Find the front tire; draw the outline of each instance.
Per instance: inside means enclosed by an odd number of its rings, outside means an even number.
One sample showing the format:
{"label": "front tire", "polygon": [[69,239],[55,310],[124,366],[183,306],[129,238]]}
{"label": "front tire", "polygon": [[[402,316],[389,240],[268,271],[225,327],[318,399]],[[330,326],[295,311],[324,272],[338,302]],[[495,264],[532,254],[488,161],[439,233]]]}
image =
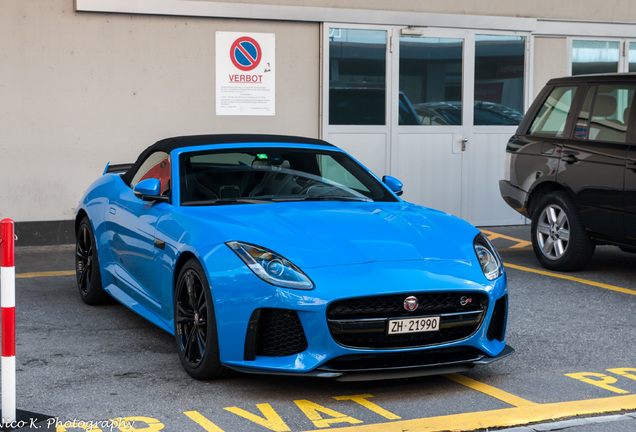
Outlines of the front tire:
{"label": "front tire", "polygon": [[96,242],[89,219],[85,216],[81,221],[76,234],[76,279],[79,292],[81,298],[87,305],[100,305],[108,303],[110,299],[109,295],[103,290],[102,285]]}
{"label": "front tire", "polygon": [[210,288],[203,269],[197,259],[192,258],[184,265],[179,274],[177,281],[174,300],[174,314],[175,336],[177,347],[182,364],[187,373],[195,379],[204,380],[213,379],[228,376],[231,371],[223,366],[220,361],[216,321]]}
{"label": "front tire", "polygon": [[538,203],[533,214],[531,228],[532,243],[535,255],[543,267],[554,270],[563,271],[572,271],[579,270],[586,266],[591,259],[595,249],[595,245],[590,239],[573,202],[565,192],[557,191],[545,195]]}

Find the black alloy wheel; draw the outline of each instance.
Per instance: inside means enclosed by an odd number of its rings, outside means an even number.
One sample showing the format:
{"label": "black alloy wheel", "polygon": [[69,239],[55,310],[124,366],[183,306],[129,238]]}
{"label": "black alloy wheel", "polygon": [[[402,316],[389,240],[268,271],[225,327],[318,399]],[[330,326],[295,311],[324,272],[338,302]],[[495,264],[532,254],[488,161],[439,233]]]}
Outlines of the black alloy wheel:
{"label": "black alloy wheel", "polygon": [[549,269],[563,271],[571,271],[580,270],[588,264],[594,252],[595,246],[587,233],[573,202],[564,191],[556,191],[543,196],[536,207],[532,217],[531,232],[533,248],[536,256],[542,266]]}
{"label": "black alloy wheel", "polygon": [[175,334],[178,352],[184,369],[195,379],[213,379],[229,375],[230,370],[221,365],[219,354],[216,321],[210,288],[202,268],[198,261],[193,258],[186,263],[180,272],[177,282],[174,300],[174,312]]}
{"label": "black alloy wheel", "polygon": [[101,276],[99,266],[99,262],[95,240],[90,221],[85,217],[81,221],[76,234],[76,260],[75,258],[77,284],[80,296],[85,303],[91,305],[100,305],[109,302],[109,296],[102,288]]}

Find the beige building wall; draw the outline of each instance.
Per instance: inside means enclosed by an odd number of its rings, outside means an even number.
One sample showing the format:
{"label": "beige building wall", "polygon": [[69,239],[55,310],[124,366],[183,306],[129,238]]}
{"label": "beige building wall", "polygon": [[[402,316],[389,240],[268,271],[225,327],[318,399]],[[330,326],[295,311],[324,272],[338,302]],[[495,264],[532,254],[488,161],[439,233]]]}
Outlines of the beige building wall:
{"label": "beige building wall", "polygon": [[[0,218],[11,218],[18,221],[71,220],[84,189],[101,175],[107,162],[118,163],[133,162],[142,149],[164,137],[204,133],[230,133],[241,132],[295,134],[317,137],[319,133],[319,23],[304,23],[88,13],[75,13],[72,0],[2,0],[0,4],[0,191]],[[276,115],[264,117],[215,116],[215,31],[232,31],[273,33],[276,37]]]}
{"label": "beige building wall", "polygon": [[[76,206],[85,188],[102,173],[107,162],[118,163],[132,162],[143,148],[164,137],[184,134],[244,132],[293,134],[319,137],[321,129],[321,22],[339,22],[385,26],[445,27],[509,32],[518,31],[532,38],[530,95],[534,97],[548,79],[568,73],[568,37],[636,39],[636,3],[631,0],[610,0],[601,4],[595,0],[566,1],[540,0],[530,2],[455,0],[403,0],[391,3],[381,0],[239,0],[228,2],[205,0],[1,0],[0,9],[0,218],[9,217],[19,222],[38,221],[67,221],[73,218]],[[276,116],[216,116],[215,112],[215,33],[219,31],[276,34]]]}
{"label": "beige building wall", "polygon": [[532,97],[535,98],[550,78],[566,76],[568,68],[568,57],[567,52],[568,42],[566,37],[535,37],[534,42],[534,57]]}

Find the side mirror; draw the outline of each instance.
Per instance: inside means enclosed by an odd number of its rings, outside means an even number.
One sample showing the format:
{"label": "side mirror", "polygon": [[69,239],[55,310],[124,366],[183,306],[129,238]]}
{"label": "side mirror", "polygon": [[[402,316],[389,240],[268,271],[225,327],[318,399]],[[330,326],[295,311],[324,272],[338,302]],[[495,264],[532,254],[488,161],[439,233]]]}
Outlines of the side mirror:
{"label": "side mirror", "polygon": [[168,202],[170,198],[161,195],[161,183],[159,179],[153,178],[149,178],[139,182],[134,188],[134,192],[135,196],[145,201],[157,201]]}
{"label": "side mirror", "polygon": [[397,179],[391,176],[384,176],[382,180],[387,186],[387,187],[397,195],[400,196],[403,194],[403,183]]}

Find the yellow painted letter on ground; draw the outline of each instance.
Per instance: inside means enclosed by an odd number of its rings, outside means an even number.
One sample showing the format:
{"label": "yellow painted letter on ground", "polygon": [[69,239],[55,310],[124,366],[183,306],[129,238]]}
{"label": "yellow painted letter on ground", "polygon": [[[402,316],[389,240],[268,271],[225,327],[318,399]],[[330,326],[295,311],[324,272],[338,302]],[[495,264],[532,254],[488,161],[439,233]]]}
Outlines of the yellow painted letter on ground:
{"label": "yellow painted letter on ground", "polygon": [[636,368],[614,368],[612,369],[607,369],[609,372],[614,373],[621,376],[635,380],[636,380],[636,374],[630,373],[627,372],[636,372]]}
{"label": "yellow painted letter on ground", "polygon": [[121,431],[124,432],[157,432],[163,430],[165,426],[158,420],[154,418],[138,416],[133,417],[123,417],[109,420]]}
{"label": "yellow painted letter on ground", "polygon": [[584,373],[580,373],[564,374],[567,376],[598,387],[617,393],[622,394],[629,393],[629,392],[613,386],[609,385],[617,382],[617,379],[600,373],[582,372]]}
{"label": "yellow painted letter on ground", "polygon": [[[307,417],[307,418],[313,422],[315,426],[320,428],[327,427],[334,423],[344,423],[357,424],[362,423],[362,421],[330,409],[310,401],[306,400],[294,400],[296,404]],[[332,417],[326,419],[322,417],[320,413],[322,413]]]}
{"label": "yellow painted letter on ground", "polygon": [[188,411],[183,413],[196,423],[203,427],[207,432],[225,432],[217,426],[212,422],[202,415],[196,411]]}
{"label": "yellow painted letter on ground", "polygon": [[123,417],[109,420],[122,432],[157,432],[163,430],[165,426],[158,419],[147,417],[136,416],[134,417]]}
{"label": "yellow painted letter on ground", "polygon": [[264,417],[260,417],[256,415],[237,407],[231,407],[223,408],[226,410],[269,429],[275,432],[286,432],[291,430],[289,428],[285,423],[269,404],[265,403],[256,405]]}
{"label": "yellow painted letter on ground", "polygon": [[394,414],[367,400],[369,398],[373,397],[373,395],[367,394],[361,394],[363,395],[342,396],[334,397],[334,399],[339,400],[349,400],[353,401],[374,412],[388,419],[392,420],[401,419],[401,417]]}

